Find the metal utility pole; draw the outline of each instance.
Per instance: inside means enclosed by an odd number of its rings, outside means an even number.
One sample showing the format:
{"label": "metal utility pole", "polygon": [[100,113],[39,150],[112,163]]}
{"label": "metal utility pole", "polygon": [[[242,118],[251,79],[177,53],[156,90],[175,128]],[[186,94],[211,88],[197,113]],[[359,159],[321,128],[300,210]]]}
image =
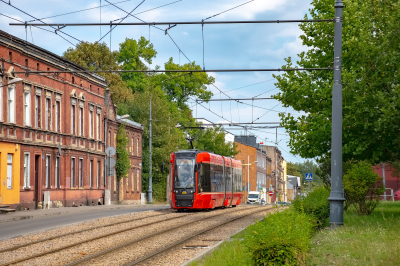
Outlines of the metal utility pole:
{"label": "metal utility pole", "polygon": [[277,165],[278,167],[277,159],[278,161],[277,150],[278,150],[277,143],[278,145],[277,136],[277,127],[276,129],[276,140],[275,145],[276,143],[275,149],[276,147],[275,152],[275,177],[276,181],[275,186],[275,202],[277,202],[278,183],[278,172]]}
{"label": "metal utility pole", "polygon": [[149,128],[149,160],[149,178],[148,197],[148,202],[151,203],[152,201],[152,112],[151,97],[151,93],[150,95],[150,105]]}
{"label": "metal utility pole", "polygon": [[329,199],[330,203],[330,227],[333,228],[343,225],[343,202],[345,201],[343,189],[342,176],[342,95],[341,72],[342,48],[342,34],[343,6],[342,0],[336,0],[335,9],[335,19],[334,54],[334,78],[332,94],[332,119],[331,164],[331,190]]}

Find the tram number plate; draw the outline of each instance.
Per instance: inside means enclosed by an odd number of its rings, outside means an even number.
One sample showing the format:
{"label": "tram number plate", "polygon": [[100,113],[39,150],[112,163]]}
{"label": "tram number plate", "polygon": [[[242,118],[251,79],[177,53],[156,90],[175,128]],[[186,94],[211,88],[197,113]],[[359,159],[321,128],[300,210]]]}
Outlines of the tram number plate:
{"label": "tram number plate", "polygon": [[181,193],[183,194],[187,194],[187,192],[185,191],[183,192]]}

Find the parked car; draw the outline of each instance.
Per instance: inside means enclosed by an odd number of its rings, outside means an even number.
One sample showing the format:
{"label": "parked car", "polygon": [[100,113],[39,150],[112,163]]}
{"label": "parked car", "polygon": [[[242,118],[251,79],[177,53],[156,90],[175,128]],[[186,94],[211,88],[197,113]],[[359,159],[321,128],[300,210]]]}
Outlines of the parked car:
{"label": "parked car", "polygon": [[400,201],[400,189],[396,191],[394,195],[394,200],[399,201]]}

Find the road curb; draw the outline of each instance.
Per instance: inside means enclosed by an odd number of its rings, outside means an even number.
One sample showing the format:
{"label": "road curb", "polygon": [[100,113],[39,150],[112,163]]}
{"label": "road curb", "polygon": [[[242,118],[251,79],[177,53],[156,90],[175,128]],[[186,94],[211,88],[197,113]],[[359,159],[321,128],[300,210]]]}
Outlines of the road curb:
{"label": "road curb", "polygon": [[202,259],[214,251],[223,243],[228,240],[224,240],[222,241],[221,241],[209,248],[210,249],[205,250],[191,259],[180,265],[181,266],[186,266],[195,261],[198,260]]}
{"label": "road curb", "polygon": [[[75,214],[85,212],[92,212],[109,210],[128,209],[131,207],[124,207],[116,206],[116,207],[104,209],[96,209],[92,210],[88,209],[82,210],[73,210],[62,212],[58,212],[43,214],[33,215],[29,215],[13,217],[1,219],[3,217],[0,217],[0,224],[3,223],[12,222],[21,220],[32,219],[49,217],[58,215],[62,215]],[[142,208],[149,207],[149,205],[142,205],[140,206],[132,206],[131,209],[138,209]],[[9,215],[7,214],[1,214],[4,215]],[[69,207],[67,208],[71,208],[73,207]]]}

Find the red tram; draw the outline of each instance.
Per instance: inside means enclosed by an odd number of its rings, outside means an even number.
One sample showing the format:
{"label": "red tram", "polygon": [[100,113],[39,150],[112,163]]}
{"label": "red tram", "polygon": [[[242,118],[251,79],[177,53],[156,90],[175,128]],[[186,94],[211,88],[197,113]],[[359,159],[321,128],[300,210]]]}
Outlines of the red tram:
{"label": "red tram", "polygon": [[242,203],[242,169],[241,162],[230,158],[208,152],[193,150],[183,150],[171,154],[170,159],[171,166],[170,171],[169,189],[171,189],[171,207],[174,209],[212,209],[218,207],[234,207]]}

